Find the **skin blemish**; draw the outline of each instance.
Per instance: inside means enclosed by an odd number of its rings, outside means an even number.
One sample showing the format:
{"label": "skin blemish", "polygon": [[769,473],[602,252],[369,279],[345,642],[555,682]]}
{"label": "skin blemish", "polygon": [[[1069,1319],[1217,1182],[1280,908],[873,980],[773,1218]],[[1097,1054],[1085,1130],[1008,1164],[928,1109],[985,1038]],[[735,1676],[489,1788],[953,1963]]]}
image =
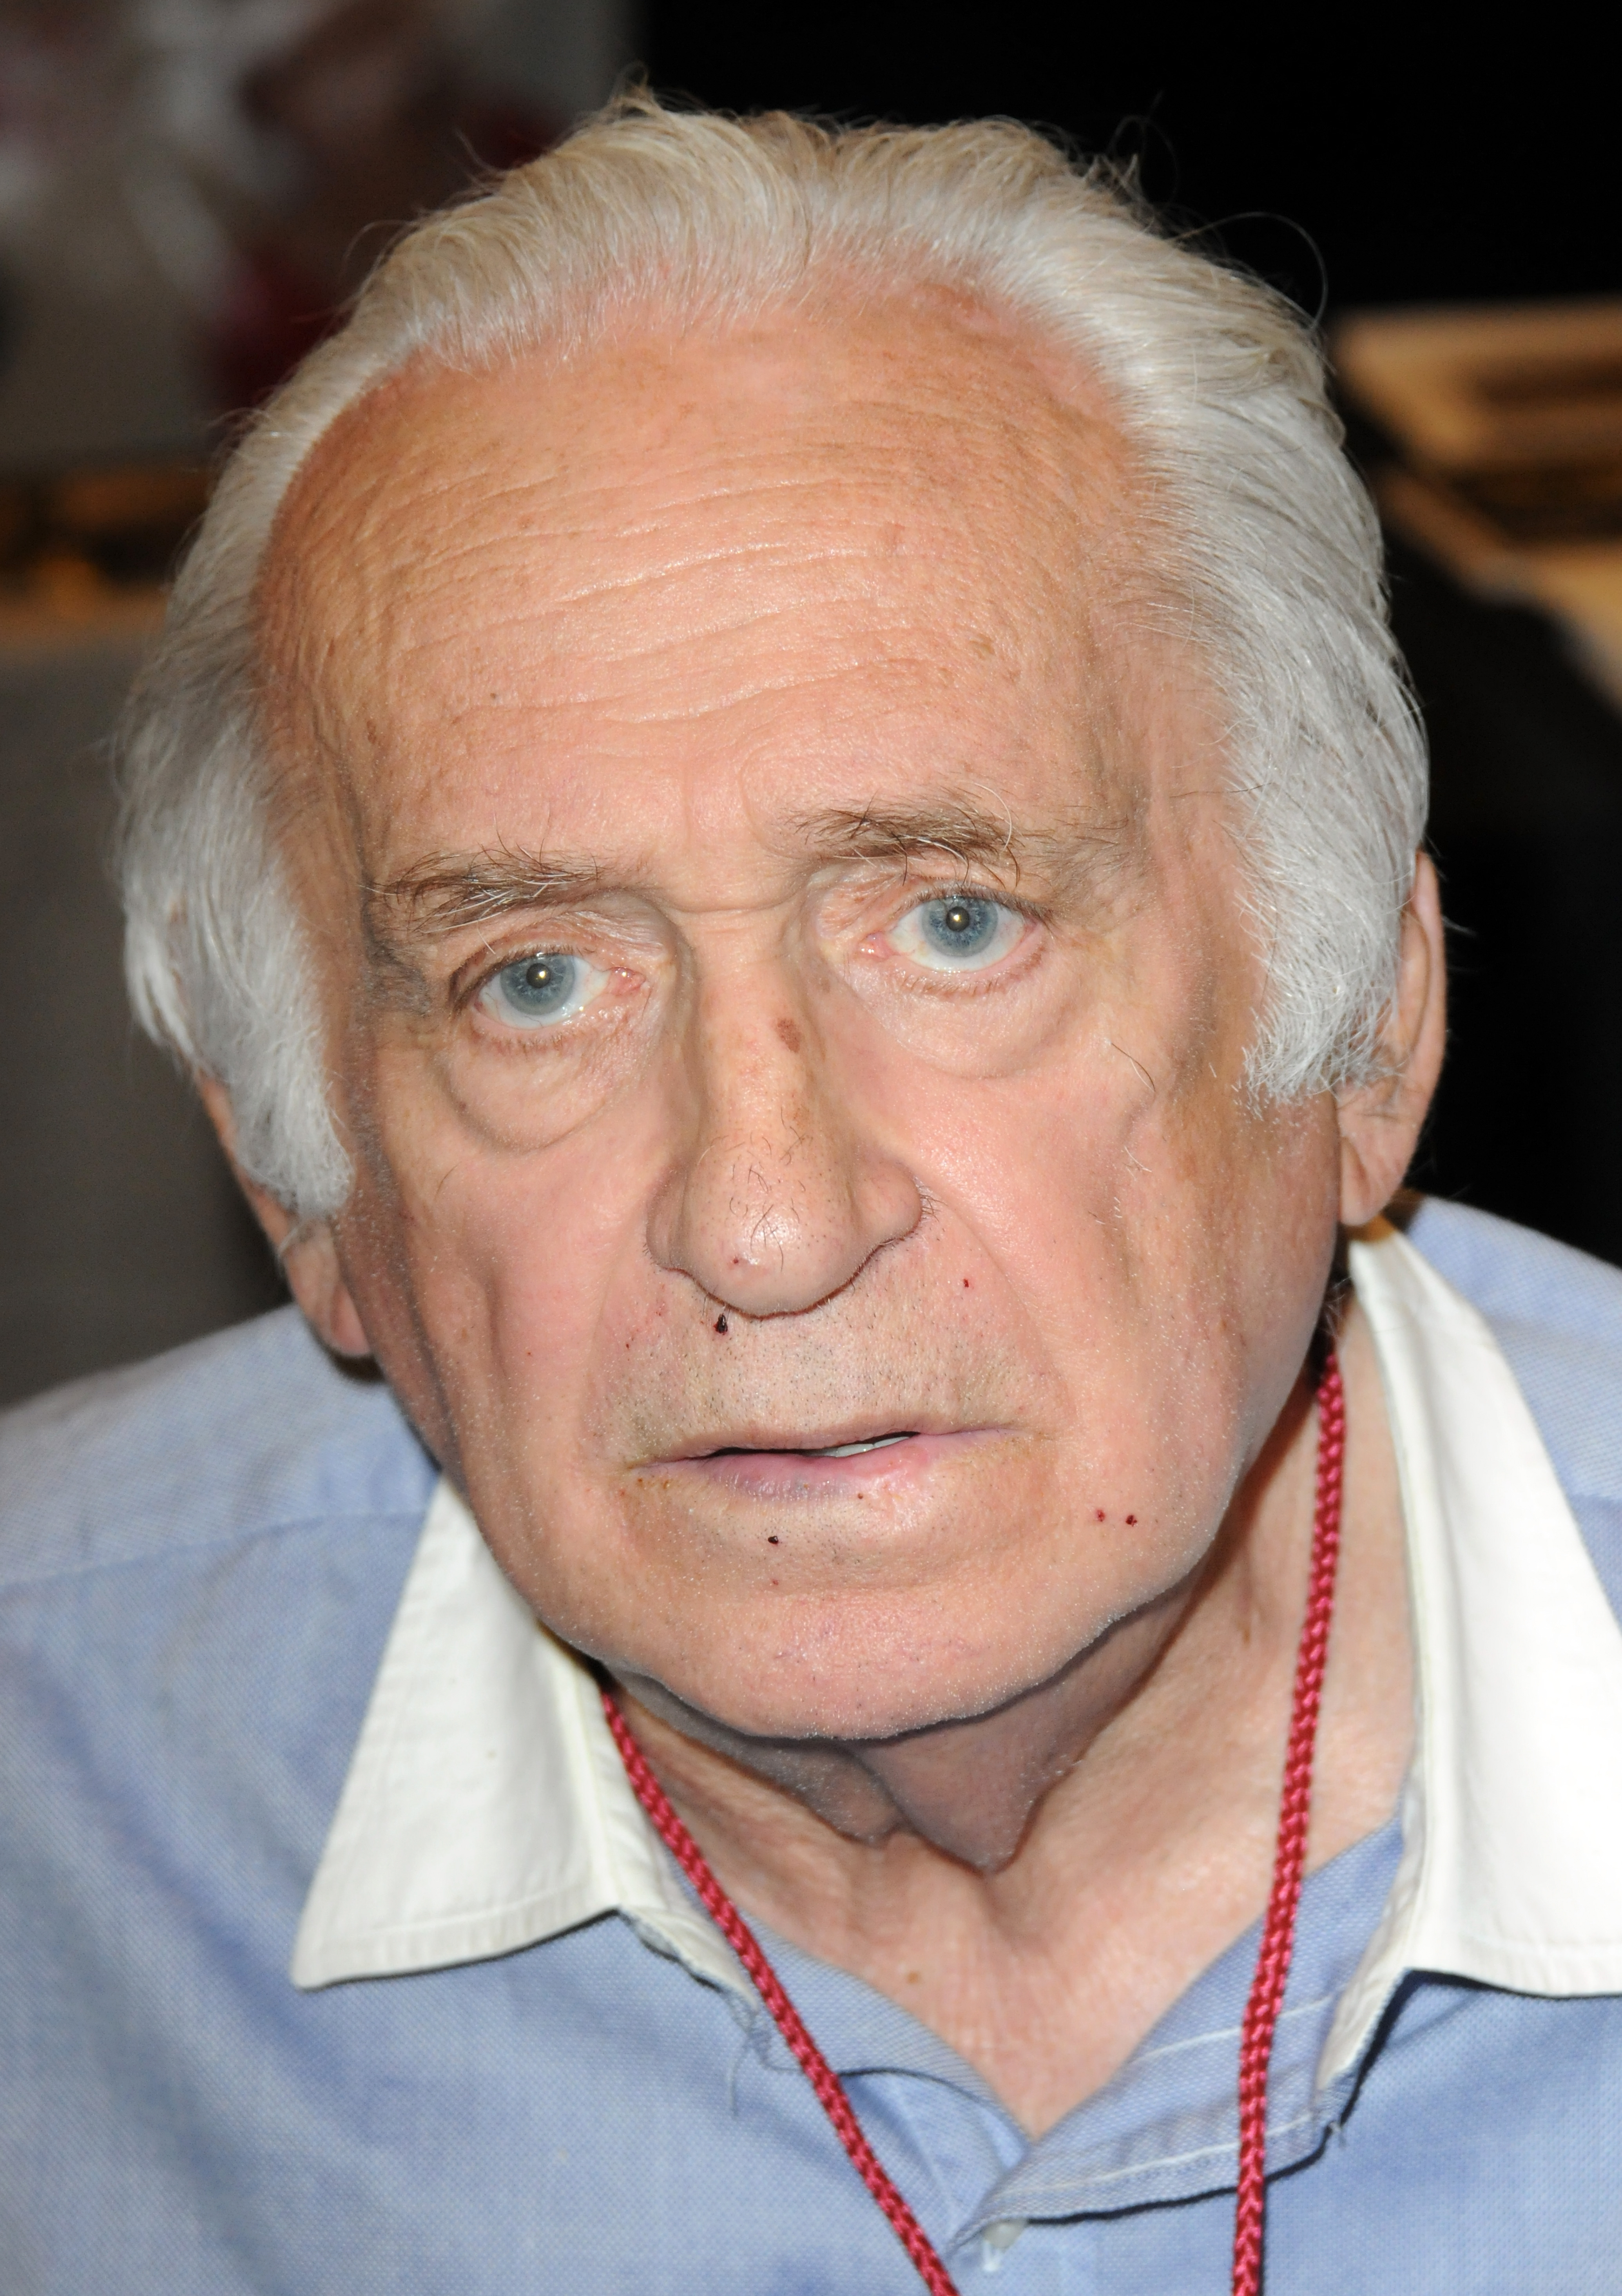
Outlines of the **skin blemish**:
{"label": "skin blemish", "polygon": [[729,1326],[727,1316],[724,1313],[717,1316],[713,1328],[717,1334],[725,1336],[728,1333]]}
{"label": "skin blemish", "polygon": [[783,1016],[775,1022],[775,1032],[790,1054],[798,1054],[801,1045],[801,1034],[798,1026],[791,1017]]}
{"label": "skin blemish", "polygon": [[1126,1524],[1130,1526],[1136,1524],[1137,1517],[1134,1514],[1128,1514],[1126,1518]]}
{"label": "skin blemish", "polygon": [[971,1288],[971,1280],[966,1275],[963,1280],[963,1287],[966,1289]]}
{"label": "skin blemish", "polygon": [[780,1538],[778,1535],[772,1534],[767,1536],[767,1543],[776,1546],[780,1544]]}
{"label": "skin blemish", "polygon": [[1100,1509],[1096,1511],[1096,1520],[1100,1522],[1103,1522],[1106,1519],[1106,1513],[1104,1510]]}

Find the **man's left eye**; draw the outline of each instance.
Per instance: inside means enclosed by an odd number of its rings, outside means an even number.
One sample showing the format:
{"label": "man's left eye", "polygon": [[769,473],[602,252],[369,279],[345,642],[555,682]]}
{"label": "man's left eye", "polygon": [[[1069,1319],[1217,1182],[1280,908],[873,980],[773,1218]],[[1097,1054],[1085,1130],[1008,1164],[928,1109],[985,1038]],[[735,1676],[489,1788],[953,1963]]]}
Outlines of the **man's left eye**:
{"label": "man's left eye", "polygon": [[561,952],[539,952],[523,957],[500,969],[480,990],[479,1001],[490,1016],[508,1026],[532,1030],[553,1027],[574,1017],[594,999],[607,981],[607,974],[575,955]]}
{"label": "man's left eye", "polygon": [[949,972],[981,971],[1005,957],[1019,943],[1026,923],[1025,916],[987,897],[965,894],[938,897],[918,905],[891,928],[889,938],[898,953],[931,970]]}

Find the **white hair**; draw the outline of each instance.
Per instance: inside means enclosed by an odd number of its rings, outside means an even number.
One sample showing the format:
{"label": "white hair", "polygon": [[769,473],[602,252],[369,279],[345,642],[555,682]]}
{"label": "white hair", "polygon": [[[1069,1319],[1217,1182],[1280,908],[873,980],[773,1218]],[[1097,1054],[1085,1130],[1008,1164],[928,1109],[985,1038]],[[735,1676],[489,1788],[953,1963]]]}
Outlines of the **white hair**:
{"label": "white hair", "polygon": [[928,283],[954,288],[1033,328],[1091,369],[1110,398],[1157,509],[1159,570],[1205,659],[1223,710],[1233,826],[1266,981],[1249,1062],[1251,1087],[1278,1100],[1356,1085],[1375,1070],[1426,803],[1424,746],[1386,619],[1378,529],[1367,498],[1344,458],[1315,339],[1281,297],[1164,235],[1108,169],[1078,167],[1036,133],[1001,120],[930,129],[831,129],[779,114],[748,119],[670,111],[640,92],[622,97],[552,152],[409,233],[381,265],[340,332],[304,363],[236,447],[176,586],[164,637],[133,698],[124,737],[125,811],[120,849],[131,996],[145,1027],[228,1092],[244,1170],[306,1219],[329,1217],[346,1199],[351,1168],[329,1107],[321,1009],[275,840],[256,685],[255,587],[276,509],[311,448],[340,413],[414,358],[474,371],[540,346],[570,358],[627,321],[711,328],[816,297],[823,305]]}

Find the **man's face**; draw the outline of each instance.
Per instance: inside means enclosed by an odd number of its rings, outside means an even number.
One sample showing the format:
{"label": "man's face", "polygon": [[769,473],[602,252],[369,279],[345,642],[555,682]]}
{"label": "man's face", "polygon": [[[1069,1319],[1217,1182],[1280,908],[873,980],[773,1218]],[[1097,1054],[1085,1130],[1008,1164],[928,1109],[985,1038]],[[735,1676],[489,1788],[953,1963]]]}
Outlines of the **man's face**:
{"label": "man's face", "polygon": [[336,1234],[345,1278],[381,1360],[536,1612],[575,1645],[747,1734],[866,1739],[986,1710],[1042,1682],[1197,1565],[1298,1373],[1323,1289],[1337,1208],[1333,1104],[1257,1113],[1241,1086],[1261,972],[1246,932],[1216,709],[1153,581],[1133,462],[1087,381],[944,298],[681,341],[629,338],[561,372],[537,359],[480,377],[410,374],[339,424],[302,478],[278,528],[262,599],[291,857],[318,951],[339,1105],[359,1173]]}

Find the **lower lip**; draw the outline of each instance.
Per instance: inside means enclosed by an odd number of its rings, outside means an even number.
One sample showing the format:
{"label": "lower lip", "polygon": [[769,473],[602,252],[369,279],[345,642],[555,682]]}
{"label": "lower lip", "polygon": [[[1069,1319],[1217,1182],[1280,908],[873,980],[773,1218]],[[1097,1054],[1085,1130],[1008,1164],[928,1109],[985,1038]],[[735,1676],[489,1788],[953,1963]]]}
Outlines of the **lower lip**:
{"label": "lower lip", "polygon": [[791,1452],[749,1451],[657,1463],[645,1471],[663,1478],[676,1473],[759,1498],[803,1498],[848,1494],[876,1486],[905,1482],[956,1458],[992,1431],[974,1431],[912,1436],[872,1450],[840,1457]]}

